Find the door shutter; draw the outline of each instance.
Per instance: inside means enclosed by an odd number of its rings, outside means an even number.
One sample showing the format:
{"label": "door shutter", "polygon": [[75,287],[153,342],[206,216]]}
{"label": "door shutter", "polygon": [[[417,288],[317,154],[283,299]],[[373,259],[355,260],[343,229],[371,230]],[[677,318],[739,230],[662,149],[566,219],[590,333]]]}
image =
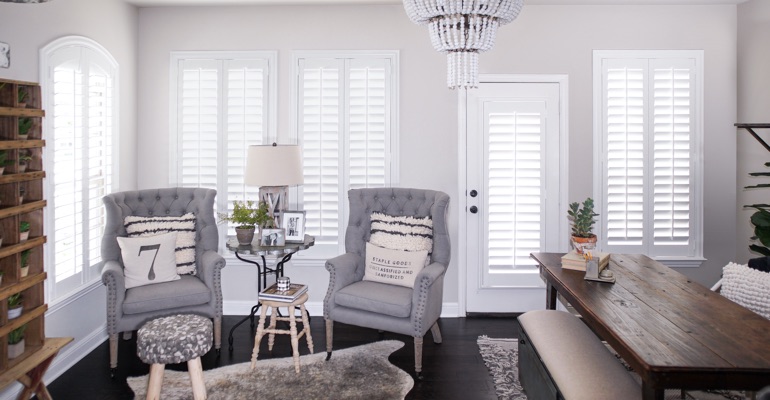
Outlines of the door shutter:
{"label": "door shutter", "polygon": [[349,60],[348,83],[348,123],[349,137],[347,158],[350,189],[361,188],[381,187],[386,186],[389,167],[387,160],[389,151],[388,144],[388,135],[390,119],[390,112],[387,94],[387,90],[389,86],[390,65],[389,60]]}
{"label": "door shutter", "polygon": [[218,139],[218,130],[220,114],[219,105],[220,89],[219,64],[216,60],[181,60],[178,87],[178,147],[179,151],[178,166],[179,173],[178,185],[188,187],[199,187],[217,189]]}

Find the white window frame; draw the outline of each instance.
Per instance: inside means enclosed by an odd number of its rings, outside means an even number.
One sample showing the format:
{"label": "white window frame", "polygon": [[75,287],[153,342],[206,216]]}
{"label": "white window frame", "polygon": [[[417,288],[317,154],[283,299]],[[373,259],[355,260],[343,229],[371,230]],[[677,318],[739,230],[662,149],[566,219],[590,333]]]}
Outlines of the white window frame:
{"label": "white window frame", "polygon": [[[300,50],[292,52],[291,113],[291,135],[290,142],[302,144],[302,140],[299,131],[299,101],[300,59],[389,59],[391,63],[390,99],[390,121],[389,152],[387,169],[390,175],[388,187],[397,187],[400,181],[399,142],[400,131],[399,126],[399,62],[400,52],[396,50]],[[336,246],[321,246],[317,245],[299,253],[293,257],[292,262],[297,265],[305,265],[312,266],[319,265],[319,261],[323,261],[343,253],[345,249],[344,237],[349,217],[349,207],[347,195],[347,182],[340,193],[341,204],[340,215],[341,215],[339,240]],[[297,190],[293,189],[290,194],[292,206],[302,209]],[[341,125],[347,125],[347,121],[342,121]]]}
{"label": "white window frame", "polygon": [[[110,68],[112,72],[112,112],[111,152],[112,162],[110,174],[113,190],[119,187],[120,149],[119,101],[120,97],[120,71],[118,62],[107,49],[92,39],[81,36],[67,36],[54,40],[39,50],[40,61],[39,71],[41,82],[42,108],[49,111],[48,118],[42,118],[43,139],[53,137],[53,99],[49,90],[53,84],[53,76],[49,73],[58,51],[74,47],[84,48],[92,52],[99,58],[98,63]],[[80,284],[73,289],[59,293],[56,283],[56,264],[54,246],[56,242],[56,231],[54,222],[56,202],[56,196],[54,191],[56,175],[56,167],[54,163],[54,140],[49,140],[43,150],[43,162],[47,175],[43,185],[44,198],[49,200],[44,212],[44,225],[48,240],[45,246],[44,259],[49,278],[46,283],[46,292],[47,302],[53,306],[66,304],[83,295],[101,286],[100,279],[99,263],[85,267],[80,272]],[[83,240],[84,254],[88,255],[88,240]],[[87,210],[90,204],[84,204],[83,209]],[[97,258],[101,261],[101,253]],[[100,202],[96,207],[102,207]]]}
{"label": "white window frame", "polygon": [[[179,186],[178,167],[179,134],[178,129],[178,93],[179,63],[184,60],[248,60],[257,59],[264,60],[267,64],[267,81],[266,94],[267,110],[264,117],[267,121],[264,142],[269,143],[277,141],[277,65],[277,51],[174,51],[170,53],[169,76],[169,92],[170,96],[169,107],[169,186]],[[215,206],[217,213],[227,214],[229,200],[226,196],[220,195],[220,188],[226,173],[223,168],[218,168],[217,189],[218,194]],[[225,250],[228,226],[226,222],[218,221],[218,227],[220,238],[220,250],[228,261],[240,264],[233,253]],[[217,149],[221,158],[225,157],[226,147]],[[225,123],[224,118],[218,122],[220,127]],[[259,201],[258,197],[248,200]]]}
{"label": "white window frame", "polygon": [[[593,55],[593,150],[595,155],[593,159],[593,197],[596,201],[595,211],[601,215],[605,212],[604,193],[606,186],[603,180],[605,145],[603,111],[603,61],[607,59],[691,59],[695,62],[694,115],[692,119],[693,129],[693,146],[691,156],[693,194],[691,206],[694,210],[691,214],[690,238],[691,254],[679,256],[662,256],[648,253],[649,244],[645,244],[644,251],[653,258],[671,267],[699,267],[704,260],[703,255],[703,174],[704,110],[703,106],[704,92],[704,50],[594,50]],[[605,240],[606,226],[598,225],[597,234],[600,246]],[[645,237],[645,241],[649,243],[649,239]],[[645,224],[650,223],[645,219]]]}

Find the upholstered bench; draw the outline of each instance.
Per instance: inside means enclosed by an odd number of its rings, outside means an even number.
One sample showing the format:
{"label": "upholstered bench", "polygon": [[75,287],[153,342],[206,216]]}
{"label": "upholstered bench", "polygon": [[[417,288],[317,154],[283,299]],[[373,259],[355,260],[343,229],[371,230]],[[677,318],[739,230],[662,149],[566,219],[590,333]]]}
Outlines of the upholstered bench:
{"label": "upholstered bench", "polygon": [[570,313],[553,310],[539,310],[525,313],[518,318],[521,331],[519,342],[519,379],[529,399],[563,399],[570,400],[591,399],[640,399],[642,394],[640,385],[636,383],[632,376],[589,328],[581,321]]}
{"label": "upholstered bench", "polygon": [[209,351],[212,346],[213,323],[210,319],[197,315],[175,315],[154,319],[148,322],[139,329],[137,336],[137,352],[140,359],[151,365],[146,399],[160,399],[160,395],[165,365],[186,362],[192,383],[193,399],[198,400],[206,399],[206,391],[204,383],[200,357]]}

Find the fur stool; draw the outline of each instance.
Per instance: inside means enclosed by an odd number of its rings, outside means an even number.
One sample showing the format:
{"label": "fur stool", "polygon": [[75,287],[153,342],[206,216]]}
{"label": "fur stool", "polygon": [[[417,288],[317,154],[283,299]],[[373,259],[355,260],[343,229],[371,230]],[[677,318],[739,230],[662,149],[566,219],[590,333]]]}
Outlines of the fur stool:
{"label": "fur stool", "polygon": [[159,400],[165,365],[186,362],[192,383],[193,394],[194,400],[201,400],[206,399],[206,391],[204,383],[200,357],[212,348],[212,320],[196,315],[173,315],[152,320],[148,322],[139,329],[137,336],[137,352],[140,359],[151,365],[146,399]]}

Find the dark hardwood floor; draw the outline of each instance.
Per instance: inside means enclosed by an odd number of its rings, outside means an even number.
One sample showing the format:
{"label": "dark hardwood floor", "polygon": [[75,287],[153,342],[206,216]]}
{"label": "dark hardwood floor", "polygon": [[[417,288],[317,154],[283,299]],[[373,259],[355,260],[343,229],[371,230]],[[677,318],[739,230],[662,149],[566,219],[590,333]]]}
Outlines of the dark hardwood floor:
{"label": "dark hardwood floor", "polygon": [[[514,316],[500,317],[475,316],[467,318],[448,318],[439,320],[444,343],[438,345],[433,343],[430,333],[426,334],[423,353],[423,380],[416,382],[406,399],[496,399],[493,382],[479,353],[476,341],[479,335],[503,338],[515,337],[517,330]],[[133,393],[126,382],[125,377],[148,374],[149,366],[141,362],[136,355],[135,335],[130,341],[120,340],[117,376],[111,380],[108,367],[109,361],[108,341],[102,344],[48,386],[51,396],[56,400],[77,399],[133,399]],[[390,362],[409,373],[414,373],[413,342],[412,337],[347,325],[337,323],[335,327],[335,350],[383,340],[399,340],[405,343],[404,347],[391,355]],[[223,366],[250,361],[253,339],[253,335],[247,322],[237,328],[234,337],[234,350],[231,354],[227,348],[227,332],[243,317],[225,316],[223,322],[223,343],[219,358],[214,350],[202,357],[203,371]],[[325,351],[324,319],[318,316],[311,319],[311,331],[314,339],[316,353]],[[289,337],[278,337],[273,352],[273,357],[291,357]],[[186,370],[186,364],[168,365],[167,369]],[[266,340],[263,340],[261,354],[266,354]],[[299,354],[306,354],[307,348],[301,344]]]}

